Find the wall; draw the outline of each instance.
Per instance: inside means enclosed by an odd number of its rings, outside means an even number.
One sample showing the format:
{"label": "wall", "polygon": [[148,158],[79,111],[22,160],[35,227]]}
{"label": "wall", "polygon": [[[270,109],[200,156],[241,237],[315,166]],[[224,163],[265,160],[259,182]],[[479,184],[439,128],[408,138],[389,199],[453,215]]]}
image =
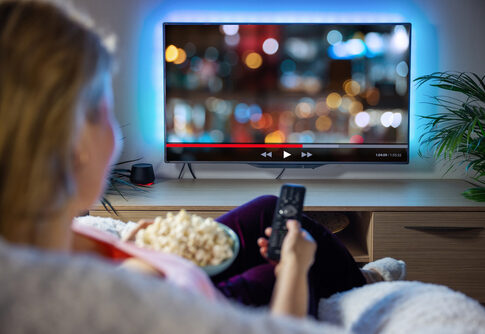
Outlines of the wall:
{"label": "wall", "polygon": [[[400,17],[413,23],[412,58],[412,77],[443,70],[472,71],[485,75],[485,45],[484,41],[485,21],[481,16],[485,11],[485,0],[376,0],[358,1],[308,0],[292,1],[278,0],[229,2],[212,0],[204,1],[191,0],[181,1],[129,0],[72,0],[76,6],[89,13],[100,26],[118,36],[118,52],[119,70],[114,79],[116,113],[124,134],[124,149],[121,160],[143,157],[144,161],[154,163],[158,177],[172,178],[177,176],[181,164],[163,164],[163,127],[162,118],[161,63],[163,55],[160,50],[161,39],[159,24],[165,20],[236,21],[264,21],[268,22],[301,21],[330,21],[333,17],[341,20],[347,18],[370,21],[375,17],[382,19],[386,17]],[[413,89],[411,91],[411,161],[409,165],[329,165],[313,170],[286,170],[284,178],[371,178],[382,179],[405,178],[441,178],[445,167],[431,159],[422,159],[417,156],[418,138],[421,133],[418,115],[433,113],[433,108],[423,103],[436,92],[427,88]],[[197,165],[193,166],[199,178],[274,178],[280,170],[269,169],[265,170],[243,165]],[[464,177],[464,171],[459,170],[447,173],[446,178]]]}

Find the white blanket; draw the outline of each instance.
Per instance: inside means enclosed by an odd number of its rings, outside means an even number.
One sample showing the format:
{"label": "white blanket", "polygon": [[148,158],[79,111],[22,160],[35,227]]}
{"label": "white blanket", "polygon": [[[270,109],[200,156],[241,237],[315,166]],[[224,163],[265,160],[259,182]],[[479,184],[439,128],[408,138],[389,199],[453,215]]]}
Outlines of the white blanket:
{"label": "white blanket", "polygon": [[428,334],[465,333],[485,333],[485,309],[476,301],[461,293],[452,290],[444,286],[413,281],[396,281],[371,284],[342,293],[336,294],[320,302],[319,315],[320,320],[344,327],[348,332],[363,333],[424,333]]}

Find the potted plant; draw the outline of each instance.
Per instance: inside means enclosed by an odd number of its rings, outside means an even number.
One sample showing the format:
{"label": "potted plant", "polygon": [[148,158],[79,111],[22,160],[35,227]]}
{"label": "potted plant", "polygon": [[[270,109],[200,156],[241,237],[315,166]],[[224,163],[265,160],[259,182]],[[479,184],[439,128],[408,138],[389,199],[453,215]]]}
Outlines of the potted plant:
{"label": "potted plant", "polygon": [[143,191],[144,186],[134,184],[130,182],[130,175],[131,171],[129,169],[121,168],[122,165],[135,162],[141,160],[141,158],[137,158],[139,159],[124,161],[120,162],[114,165],[108,178],[106,192],[101,199],[101,203],[107,212],[112,211],[116,215],[118,215],[116,210],[108,199],[105,195],[110,193],[119,194],[122,198],[126,199],[123,192],[128,190]]}
{"label": "potted plant", "polygon": [[[467,198],[476,201],[485,202],[485,76],[480,76],[474,73],[446,72],[437,72],[414,79],[419,87],[426,83],[447,93],[446,96],[437,96],[432,98],[431,104],[439,107],[439,111],[435,115],[420,116],[425,121],[423,134],[419,138],[421,147],[432,151],[434,157],[438,160],[445,160],[450,164],[447,172],[453,168],[462,165],[466,166],[466,170],[470,173],[477,186],[469,189],[462,194]],[[423,156],[421,148],[418,155]]]}

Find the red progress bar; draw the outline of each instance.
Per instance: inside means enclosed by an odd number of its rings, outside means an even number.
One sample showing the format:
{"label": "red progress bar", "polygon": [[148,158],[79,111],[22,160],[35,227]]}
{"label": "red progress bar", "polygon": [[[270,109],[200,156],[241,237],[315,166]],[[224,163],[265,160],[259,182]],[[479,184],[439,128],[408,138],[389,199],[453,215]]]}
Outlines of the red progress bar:
{"label": "red progress bar", "polygon": [[175,147],[198,148],[303,148],[303,144],[188,144],[176,143],[168,144],[167,142],[166,147]]}

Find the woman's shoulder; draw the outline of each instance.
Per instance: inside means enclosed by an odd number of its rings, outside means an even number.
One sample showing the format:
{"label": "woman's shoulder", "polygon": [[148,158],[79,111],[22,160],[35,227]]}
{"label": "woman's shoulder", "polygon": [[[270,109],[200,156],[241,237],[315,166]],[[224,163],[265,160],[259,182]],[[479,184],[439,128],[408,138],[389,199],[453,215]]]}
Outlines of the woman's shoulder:
{"label": "woman's shoulder", "polygon": [[76,276],[74,272],[78,273],[86,270],[90,267],[92,275],[96,275],[106,271],[101,269],[112,269],[116,268],[109,262],[99,257],[88,255],[78,255],[74,256],[68,253],[36,249],[30,246],[18,245],[11,244],[0,238],[0,264],[2,271],[1,280],[6,280],[8,276],[13,276],[19,279],[23,279],[36,280],[45,276],[54,275],[63,275],[67,278],[81,280],[82,276]]}
{"label": "woman's shoulder", "polygon": [[[140,314],[142,310],[146,312],[147,308],[132,308],[133,305],[139,306],[147,289],[155,285],[152,279],[120,270],[99,258],[92,256],[73,256],[52,252],[40,251],[32,248],[15,246],[0,241],[0,266],[2,271],[0,277],[0,305],[9,305],[0,314],[0,322],[5,332],[29,332],[29,328],[35,328],[35,332],[42,333],[98,332],[105,328],[109,331],[133,332],[143,325],[140,319],[146,321],[146,315]],[[164,299],[164,292],[169,290],[163,282],[158,282],[156,291],[151,291]]]}

